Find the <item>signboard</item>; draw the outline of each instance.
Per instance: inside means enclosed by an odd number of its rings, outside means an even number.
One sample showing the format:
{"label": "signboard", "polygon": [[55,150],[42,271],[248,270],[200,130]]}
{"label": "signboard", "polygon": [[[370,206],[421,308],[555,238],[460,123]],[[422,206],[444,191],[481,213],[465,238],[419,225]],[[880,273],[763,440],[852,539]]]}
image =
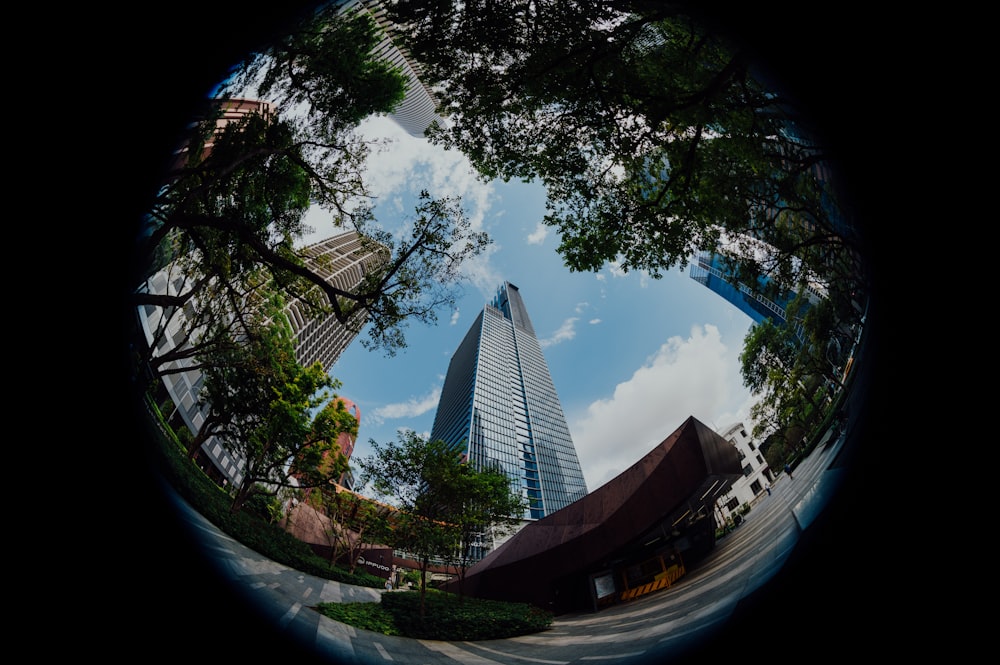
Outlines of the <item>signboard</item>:
{"label": "signboard", "polygon": [[613,575],[610,573],[593,577],[594,590],[598,599],[599,600],[615,593],[616,590]]}
{"label": "signboard", "polygon": [[358,557],[356,563],[367,572],[374,575],[385,578],[389,578],[394,570],[392,549],[387,549],[370,550],[366,550],[364,554]]}

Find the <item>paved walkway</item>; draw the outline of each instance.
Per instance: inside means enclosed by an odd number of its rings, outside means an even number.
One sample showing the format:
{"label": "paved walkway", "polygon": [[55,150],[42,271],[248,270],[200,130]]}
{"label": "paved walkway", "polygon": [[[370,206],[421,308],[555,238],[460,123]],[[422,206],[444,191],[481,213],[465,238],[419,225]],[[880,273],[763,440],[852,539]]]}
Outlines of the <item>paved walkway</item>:
{"label": "paved walkway", "polygon": [[254,606],[283,636],[316,652],[322,662],[364,665],[376,663],[493,665],[503,663],[545,663],[553,665],[599,661],[634,664],[674,660],[707,640],[726,623],[740,603],[770,580],[783,566],[803,532],[814,521],[838,485],[842,471],[834,463],[845,439],[824,440],[794,471],[792,479],[783,474],[772,484],[772,493],[757,504],[741,526],[721,540],[711,554],[671,588],[600,612],[558,616],[548,632],[503,640],[454,643],[394,637],[357,629],[329,619],[310,608],[320,602],[378,602],[385,591],[353,586],[311,576],[266,559],[220,531],[180,499],[176,500],[183,519],[192,527],[222,577],[244,591],[248,606]]}

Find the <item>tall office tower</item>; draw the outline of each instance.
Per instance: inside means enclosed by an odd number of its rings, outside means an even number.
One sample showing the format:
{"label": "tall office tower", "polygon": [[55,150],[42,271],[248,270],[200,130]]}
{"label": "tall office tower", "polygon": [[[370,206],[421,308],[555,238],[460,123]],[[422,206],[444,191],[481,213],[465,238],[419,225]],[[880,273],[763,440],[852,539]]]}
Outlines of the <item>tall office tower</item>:
{"label": "tall office tower", "polygon": [[[769,318],[777,325],[785,324],[787,316],[786,308],[797,294],[789,290],[783,291],[776,300],[762,295],[768,285],[765,277],[760,284],[753,287],[744,283],[734,284],[729,278],[731,274],[727,271],[723,258],[718,254],[711,252],[700,252],[691,263],[689,274],[690,278],[701,284],[723,298],[749,316],[755,324],[760,323]],[[811,291],[807,295],[809,303],[815,303],[821,298],[821,294]],[[801,325],[796,325],[796,331],[800,339],[803,334]]]}
{"label": "tall office tower", "polygon": [[435,121],[443,127],[446,123],[436,112],[437,102],[431,90],[421,81],[419,66],[401,44],[394,27],[387,17],[387,13],[380,0],[342,0],[341,13],[365,11],[372,17],[385,36],[373,51],[375,55],[401,69],[407,79],[405,97],[395,111],[388,115],[411,136],[423,139],[425,130]]}
{"label": "tall office tower", "polygon": [[[284,309],[296,340],[296,358],[303,366],[319,361],[327,372],[356,336],[365,321],[361,311],[347,327],[339,323],[332,314],[318,318],[310,313],[301,301],[293,300]],[[303,248],[306,264],[333,285],[346,290],[356,288],[366,272],[388,258],[388,250],[366,248],[357,232],[348,231]],[[176,408],[170,419],[196,435],[204,423],[210,407],[199,403],[198,395],[203,381],[202,373],[196,368],[197,358],[183,358],[167,363],[161,375],[164,388]],[[191,326],[182,311],[148,305],[138,308],[139,322],[148,344],[156,345],[155,354],[162,355],[186,344]],[[242,481],[243,460],[236,459],[214,435],[203,444],[199,458],[211,463],[204,465],[204,471],[218,482],[238,483]],[[176,295],[191,286],[172,264],[148,278],[141,288],[153,294]]]}
{"label": "tall office tower", "polygon": [[[494,298],[481,312],[451,359],[431,432],[431,440],[440,439],[462,450],[477,469],[497,462],[511,478],[512,485],[529,503],[522,520],[538,520],[587,495],[586,484],[573,442],[548,368],[518,288],[505,281]],[[480,551],[472,558],[480,558],[486,551]]]}

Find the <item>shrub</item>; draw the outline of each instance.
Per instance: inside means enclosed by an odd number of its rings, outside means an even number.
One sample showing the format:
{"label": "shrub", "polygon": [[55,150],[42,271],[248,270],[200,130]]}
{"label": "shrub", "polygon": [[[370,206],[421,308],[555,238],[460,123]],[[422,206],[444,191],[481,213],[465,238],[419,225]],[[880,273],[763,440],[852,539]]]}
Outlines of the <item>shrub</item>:
{"label": "shrub", "polygon": [[456,641],[498,639],[539,632],[549,629],[553,619],[551,613],[527,603],[514,603],[471,598],[460,598],[454,594],[441,592],[428,592],[425,597],[425,611],[423,619],[420,613],[420,593],[416,591],[387,593],[382,596],[382,605],[392,616],[394,625],[402,635],[414,638]]}
{"label": "shrub", "polygon": [[455,594],[428,591],[425,600],[425,616],[420,617],[420,595],[418,591],[384,593],[381,603],[322,603],[314,608],[327,617],[358,628],[391,635],[447,641],[469,641],[505,638],[548,630],[554,617],[551,613],[526,603],[512,603],[471,598],[459,599]]}

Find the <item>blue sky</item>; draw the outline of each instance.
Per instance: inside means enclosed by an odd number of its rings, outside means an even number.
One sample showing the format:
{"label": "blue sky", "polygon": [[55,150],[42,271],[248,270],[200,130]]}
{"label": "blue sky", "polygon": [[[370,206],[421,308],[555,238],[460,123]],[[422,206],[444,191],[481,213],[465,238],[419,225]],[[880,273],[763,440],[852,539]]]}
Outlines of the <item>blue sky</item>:
{"label": "blue sky", "polygon": [[[338,393],[357,403],[362,415],[354,457],[370,454],[369,440],[391,442],[402,427],[429,435],[449,359],[477,316],[505,279],[519,287],[542,347],[576,447],[590,492],[638,461],[691,415],[719,431],[738,421],[748,422],[751,397],[740,381],[738,355],[752,320],[677,268],[656,281],[641,273],[625,274],[608,264],[598,273],[569,273],[556,251],[558,236],[543,224],[545,194],[540,184],[481,182],[463,156],[409,136],[387,117],[374,117],[363,123],[361,130],[366,136],[390,140],[386,150],[371,155],[366,176],[372,192],[378,197],[377,218],[388,231],[412,213],[418,192],[426,188],[434,197],[459,195],[472,224],[490,234],[494,242],[486,254],[467,264],[465,281],[455,311],[439,311],[437,325],[411,324],[405,329],[408,346],[390,359],[355,342],[335,364],[330,374],[343,383]],[[314,230],[304,242],[319,240],[335,232],[328,215],[317,210],[310,213],[306,221]]]}

